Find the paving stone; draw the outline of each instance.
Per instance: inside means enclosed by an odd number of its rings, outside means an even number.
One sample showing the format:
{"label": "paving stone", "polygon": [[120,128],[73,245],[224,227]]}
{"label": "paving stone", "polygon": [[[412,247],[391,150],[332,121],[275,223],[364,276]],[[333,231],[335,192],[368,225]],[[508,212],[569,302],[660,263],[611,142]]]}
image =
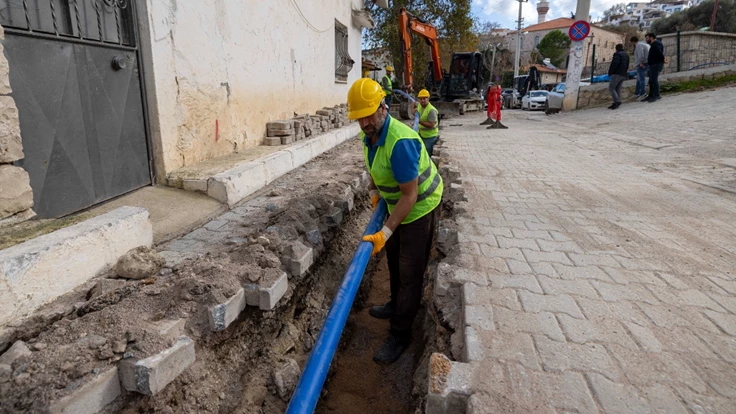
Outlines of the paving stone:
{"label": "paving stone", "polygon": [[477,285],[482,286],[488,286],[488,277],[485,272],[479,271],[470,270],[463,268],[453,268],[453,280],[460,283],[465,282],[470,282]]}
{"label": "paving stone", "polygon": [[545,231],[535,231],[529,230],[512,228],[512,232],[515,238],[522,239],[540,239],[553,240],[549,232]]}
{"label": "paving stone", "polygon": [[708,278],[714,283],[729,293],[734,294],[736,294],[736,281],[730,281],[724,280],[720,278],[712,276]]}
{"label": "paving stone", "polygon": [[157,394],[191,365],[195,362],[195,352],[194,343],[189,337],[182,337],[171,347],[152,356],[140,360],[130,359],[122,360],[119,366],[120,383],[126,390],[152,396]]}
{"label": "paving stone", "polygon": [[228,327],[231,323],[237,319],[240,314],[245,308],[246,304],[245,295],[245,290],[241,287],[236,294],[224,302],[209,308],[208,312],[210,329],[213,331],[218,331],[223,330]]}
{"label": "paving stone", "polygon": [[531,267],[525,262],[512,259],[506,259],[506,263],[509,269],[512,274],[524,274],[528,275],[533,273]]}
{"label": "paving stone", "polygon": [[[462,284],[462,295],[463,305],[482,305],[490,303],[494,293],[494,290],[487,286],[482,286],[469,282],[467,282]],[[438,280],[440,271],[438,269],[438,274],[437,278]]]}
{"label": "paving stone", "polygon": [[650,304],[659,304],[659,301],[642,285],[635,284],[625,285],[614,285],[596,281],[592,281],[592,283],[603,299],[610,302],[614,302],[626,300],[637,302],[642,302]]}
{"label": "paving stone", "polygon": [[720,395],[732,399],[736,399],[736,372],[730,364],[724,364],[720,359],[711,359],[703,358],[695,352],[683,356],[683,358],[704,381]]}
{"label": "paving stone", "polygon": [[483,255],[490,258],[497,258],[512,259],[520,261],[526,261],[526,260],[520,249],[515,248],[505,249],[484,245],[481,245],[481,250]]}
{"label": "paving stone", "polygon": [[496,306],[501,306],[510,310],[517,311],[521,311],[521,305],[518,299],[517,295],[516,290],[508,288],[504,289],[490,289],[490,300],[483,302],[486,303],[490,303]]}
{"label": "paving stone", "polygon": [[537,313],[541,312],[564,313],[576,318],[584,319],[583,315],[573,298],[567,295],[541,295],[528,292],[529,291],[521,290],[518,293],[523,309],[527,312]]}
{"label": "paving stone", "polygon": [[288,290],[288,277],[286,273],[273,269],[275,272],[264,277],[256,284],[248,284],[244,286],[247,306],[256,306],[265,311],[274,309],[280,300]]}
{"label": "paving stone", "polygon": [[633,338],[642,349],[648,352],[662,352],[662,345],[653,333],[650,327],[642,326],[632,322],[623,322]]}
{"label": "paving stone", "polygon": [[699,337],[717,354],[725,361],[731,364],[736,364],[736,338],[725,334],[720,333],[716,334],[696,329],[695,334]]}
{"label": "paving stone", "polygon": [[614,363],[606,351],[605,346],[598,344],[589,344],[583,345],[553,341],[538,335],[534,337],[538,352],[542,360],[545,371],[568,371],[572,370],[586,373],[595,372],[603,375],[612,380],[620,380],[621,376]]}
{"label": "paving stone", "polygon": [[493,313],[491,305],[487,304],[488,305],[464,305],[463,308],[464,318],[466,326],[473,326],[474,328],[489,331],[495,330],[493,319]]}
{"label": "paving stone", "polygon": [[591,266],[577,267],[561,265],[557,263],[553,263],[552,265],[559,277],[563,279],[575,280],[576,279],[593,279],[611,283],[614,283],[613,279],[604,272],[604,271],[597,267]]}
{"label": "paving stone", "polygon": [[559,252],[545,252],[522,249],[523,253],[526,259],[529,263],[533,263],[546,262],[570,265],[572,264],[568,258],[565,253]]}
{"label": "paving stone", "polygon": [[533,275],[506,275],[490,274],[488,278],[493,289],[514,288],[525,289],[531,292],[542,294],[543,292],[536,279]]}
{"label": "paving stone", "polygon": [[587,280],[571,280],[555,279],[542,275],[538,275],[537,278],[545,294],[552,295],[568,294],[578,296],[583,296],[594,299],[601,299],[597,292]]}
{"label": "paving stone", "polygon": [[736,336],[736,315],[723,314],[705,309],[704,314],[718,326],[722,330],[729,335]]}
{"label": "paving stone", "polygon": [[483,344],[479,331],[472,326],[465,326],[463,329],[463,357],[465,362],[482,361],[485,359]]}
{"label": "paving stone", "polygon": [[651,413],[651,408],[646,399],[639,393],[635,387],[610,381],[600,374],[590,373],[586,375],[591,385],[592,390],[603,409],[607,413]]}
{"label": "paving stone", "polygon": [[710,320],[703,315],[698,308],[686,308],[682,309],[671,305],[654,306],[639,302],[638,306],[647,317],[656,325],[663,328],[671,328],[679,326],[689,328],[701,329],[713,333],[721,333],[721,330]]}
{"label": "paving stone", "polygon": [[116,399],[121,393],[120,382],[118,374],[118,368],[114,367],[89,380],[70,394],[50,404],[48,409],[51,414],[94,414],[102,411],[105,407]]}
{"label": "paving stone", "polygon": [[665,352],[659,353],[643,352],[636,352],[612,343],[608,348],[612,355],[618,362],[627,379],[634,385],[639,386],[649,385],[657,382],[661,383],[682,384],[700,393],[706,393],[707,387],[704,381],[676,354]]}
{"label": "paving stone", "polygon": [[500,307],[493,307],[494,314],[499,331],[515,333],[520,332],[545,335],[556,341],[565,341],[564,336],[553,314],[548,312],[536,313],[516,312]]}
{"label": "paving stone", "polygon": [[308,270],[314,262],[314,257],[313,248],[307,246],[298,240],[290,244],[289,249],[289,269],[293,277],[302,277]]}
{"label": "paving stone", "polygon": [[699,358],[704,358],[720,360],[719,356],[711,350],[709,346],[701,340],[701,338],[686,328],[678,327],[666,329],[653,327],[652,330],[661,344],[664,351],[675,352],[682,354],[695,354]]}
{"label": "paving stone", "polygon": [[601,266],[616,267],[620,267],[620,265],[613,257],[606,255],[596,255],[584,254],[570,253],[569,256],[575,266]]}
{"label": "paving stone", "polygon": [[490,258],[481,256],[476,258],[476,262],[480,268],[484,269],[492,273],[497,273],[506,274],[511,272],[506,262],[503,258],[497,257]]}
{"label": "paving stone", "polygon": [[334,228],[339,226],[343,219],[342,209],[335,207],[329,211],[329,212],[325,217],[326,223],[328,227]]}
{"label": "paving stone", "polygon": [[638,283],[649,284],[666,288],[667,284],[664,280],[657,277],[654,272],[648,271],[636,271],[620,268],[601,267],[616,283],[621,284]]}
{"label": "paving stone", "polygon": [[570,241],[552,241],[541,239],[539,239],[536,241],[542,251],[551,252],[565,252],[582,253],[582,249],[575,243]]}
{"label": "paving stone", "polygon": [[667,304],[678,306],[686,306],[701,307],[723,313],[727,312],[723,307],[719,305],[704,293],[698,290],[692,289],[682,290],[678,290],[665,287],[655,286],[650,286],[649,289],[659,300]]}
{"label": "paving stone", "polygon": [[531,409],[520,410],[519,412],[532,413],[558,413],[569,412],[594,413],[598,411],[582,375],[574,372],[553,373],[529,370],[519,365],[508,365],[506,383],[508,388],[503,389],[502,396],[508,396],[509,400],[530,403],[534,404]]}
{"label": "paving stone", "polygon": [[664,414],[687,414],[688,412],[684,405],[681,402],[679,397],[669,388],[661,384],[653,384],[652,386],[644,387],[642,388],[641,392],[648,400],[653,413]]}
{"label": "paving stone", "polygon": [[539,263],[530,263],[529,265],[531,268],[533,273],[537,275],[544,275],[552,277],[559,277],[553,267],[551,263],[541,262]]}
{"label": "paving stone", "polygon": [[577,319],[561,313],[558,318],[563,331],[569,340],[576,343],[583,344],[592,342],[605,344],[614,343],[637,351],[639,348],[620,323],[611,317],[591,320]]}
{"label": "paving stone", "polygon": [[516,333],[505,333],[503,334],[488,332],[481,334],[484,358],[491,358],[499,360],[501,362],[515,362],[520,364],[529,369],[536,370],[542,370],[538,362],[533,341],[531,335]]}
{"label": "paving stone", "polygon": [[499,235],[496,239],[497,239],[499,247],[504,249],[513,248],[524,248],[532,250],[540,250],[540,249],[536,242],[532,239],[527,239],[507,238]]}

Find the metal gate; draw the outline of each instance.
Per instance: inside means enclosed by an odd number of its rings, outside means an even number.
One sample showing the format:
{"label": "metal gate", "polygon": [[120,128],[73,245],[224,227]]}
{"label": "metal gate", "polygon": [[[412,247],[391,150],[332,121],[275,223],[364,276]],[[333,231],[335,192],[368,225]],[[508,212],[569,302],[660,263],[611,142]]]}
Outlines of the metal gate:
{"label": "metal gate", "polygon": [[60,217],[149,184],[151,177],[141,83],[138,62],[138,39],[135,18],[134,2],[130,0],[0,0],[0,23],[5,29],[4,49],[9,63],[12,94],[18,108],[25,158],[17,163],[29,173],[34,196],[34,209],[41,218]]}

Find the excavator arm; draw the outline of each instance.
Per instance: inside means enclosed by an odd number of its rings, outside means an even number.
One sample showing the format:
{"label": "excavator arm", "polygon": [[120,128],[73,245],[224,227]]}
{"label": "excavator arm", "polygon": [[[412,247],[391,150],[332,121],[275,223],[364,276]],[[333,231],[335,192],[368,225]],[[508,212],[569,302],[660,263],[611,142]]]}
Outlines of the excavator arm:
{"label": "excavator arm", "polygon": [[437,31],[434,26],[410,14],[405,8],[401,8],[399,16],[399,33],[402,46],[404,65],[404,82],[405,88],[408,92],[412,92],[413,88],[413,79],[412,48],[411,33],[413,32],[424,38],[430,46],[433,69],[432,73],[435,82],[440,82],[442,79],[442,70],[441,65]]}

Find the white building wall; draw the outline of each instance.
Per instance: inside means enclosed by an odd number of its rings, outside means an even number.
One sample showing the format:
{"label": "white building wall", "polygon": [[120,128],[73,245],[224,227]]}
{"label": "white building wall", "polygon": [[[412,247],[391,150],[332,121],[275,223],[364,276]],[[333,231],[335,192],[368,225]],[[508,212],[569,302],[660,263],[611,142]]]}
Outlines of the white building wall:
{"label": "white building wall", "polygon": [[[146,75],[153,134],[152,140],[157,175],[161,180],[169,171],[215,157],[243,151],[262,143],[267,121],[293,117],[295,113],[313,112],[324,107],[346,102],[349,85],[361,75],[361,30],[351,22],[351,9],[362,9],[362,0],[280,0],[272,1],[250,0],[218,0],[208,1],[146,0],[147,27],[144,21],[141,35],[148,71]],[[335,18],[349,30],[349,54],[355,62],[346,83],[336,83],[335,78]]]}

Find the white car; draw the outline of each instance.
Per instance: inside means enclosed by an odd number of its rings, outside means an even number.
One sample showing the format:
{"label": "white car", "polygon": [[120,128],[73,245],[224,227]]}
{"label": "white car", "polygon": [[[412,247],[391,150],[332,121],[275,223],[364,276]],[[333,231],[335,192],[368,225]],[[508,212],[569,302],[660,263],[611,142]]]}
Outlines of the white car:
{"label": "white car", "polygon": [[538,91],[531,91],[525,95],[522,99],[521,110],[541,110],[545,109],[547,98],[549,91],[540,90]]}
{"label": "white car", "polygon": [[[555,86],[551,92],[549,92],[545,109],[545,114],[557,113],[561,111],[563,99],[564,99],[565,83],[560,83]],[[580,82],[580,86],[586,86],[591,84],[585,82]]]}

